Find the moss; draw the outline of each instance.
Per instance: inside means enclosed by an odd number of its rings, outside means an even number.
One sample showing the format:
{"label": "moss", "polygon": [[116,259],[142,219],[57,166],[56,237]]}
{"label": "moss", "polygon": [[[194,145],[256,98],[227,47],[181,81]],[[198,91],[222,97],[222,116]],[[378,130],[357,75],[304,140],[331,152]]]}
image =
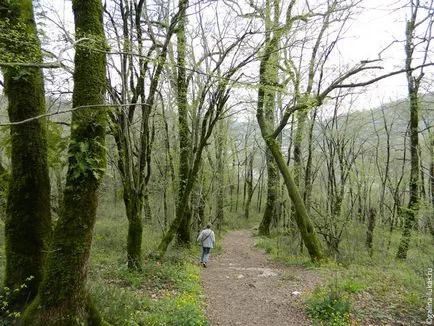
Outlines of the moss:
{"label": "moss", "polygon": [[181,201],[185,193],[189,191],[186,187],[188,182],[187,181],[191,172],[191,162],[192,142],[188,119],[187,92],[186,65],[185,61],[186,51],[186,9],[188,5],[188,0],[183,0],[179,2],[179,10],[180,14],[178,23],[177,36],[177,51],[178,55],[177,62],[178,66],[177,89],[178,120],[179,126],[179,177],[178,202],[176,212],[177,218],[181,219],[177,232],[178,240],[183,244],[188,245],[191,240],[190,224],[191,216],[189,205],[184,205]]}
{"label": "moss", "polygon": [[314,228],[312,222],[309,217],[300,194],[292,176],[280,151],[279,143],[271,136],[271,132],[267,126],[262,112],[258,108],[257,116],[258,122],[264,139],[268,147],[272,153],[276,161],[278,167],[283,177],[289,195],[294,205],[296,212],[295,216],[296,222],[304,243],[308,251],[312,261],[320,261],[325,259],[323,248]]}
{"label": "moss", "polygon": [[30,326],[37,325],[69,326],[78,325],[103,326],[109,326],[109,324],[102,319],[90,296],[86,296],[84,301],[79,305],[75,305],[74,309],[65,306],[57,307],[53,306],[47,309],[42,309],[41,305],[42,303],[39,295],[26,310],[21,319],[21,324]]}
{"label": "moss", "polygon": [[[46,119],[38,119],[19,125],[10,126],[11,145],[11,162],[12,168],[8,190],[5,229],[6,257],[5,286],[14,289],[26,284],[26,288],[19,291],[10,299],[10,305],[17,310],[21,310],[25,304],[35,296],[42,276],[42,267],[51,232],[50,193],[50,185],[48,173],[47,154]],[[10,56],[19,61],[30,62],[41,62],[42,58],[39,41],[37,37],[35,23],[33,17],[32,0],[23,0],[18,2],[0,1],[0,5],[6,6],[7,10],[1,10],[0,17],[8,24],[0,26],[6,34],[0,46]],[[4,76],[5,92],[8,98],[8,114],[11,122],[21,121],[45,113],[45,96],[42,72],[39,68],[25,68],[17,66],[13,68],[3,68]],[[33,277],[31,281],[25,281],[31,276]]]}
{"label": "moss", "polygon": [[[139,205],[138,210],[131,211],[131,207],[127,207],[127,214],[129,222],[128,229],[127,247],[128,265],[129,269],[141,269],[141,258],[142,252],[141,248],[142,244],[142,235],[143,231],[142,218],[141,214],[143,205]],[[140,199],[136,199],[136,201],[140,202]]]}
{"label": "moss", "polygon": [[73,99],[73,107],[82,109],[73,111],[72,118],[71,143],[69,147],[68,169],[62,210],[53,235],[52,247],[47,258],[43,280],[39,289],[38,298],[25,313],[25,325],[72,325],[76,324],[99,325],[103,323],[90,303],[86,285],[90,250],[97,206],[97,190],[101,182],[106,163],[105,134],[107,116],[105,108],[97,106],[104,103],[104,95],[106,88],[104,38],[102,19],[102,3],[98,0],[73,0],[73,6],[77,38],[84,36],[93,40],[80,43],[76,48]]}

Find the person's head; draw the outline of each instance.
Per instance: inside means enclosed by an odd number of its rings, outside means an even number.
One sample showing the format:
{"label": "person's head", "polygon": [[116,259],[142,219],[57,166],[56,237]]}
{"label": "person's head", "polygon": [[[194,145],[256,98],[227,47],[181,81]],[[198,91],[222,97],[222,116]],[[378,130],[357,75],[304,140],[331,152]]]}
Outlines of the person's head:
{"label": "person's head", "polygon": [[210,229],[211,228],[211,224],[209,222],[206,226],[207,229]]}

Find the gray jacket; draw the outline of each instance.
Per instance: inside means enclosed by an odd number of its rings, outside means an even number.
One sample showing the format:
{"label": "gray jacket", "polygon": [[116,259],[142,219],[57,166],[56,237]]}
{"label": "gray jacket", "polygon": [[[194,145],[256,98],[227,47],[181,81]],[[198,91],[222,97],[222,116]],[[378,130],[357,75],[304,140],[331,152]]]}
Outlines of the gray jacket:
{"label": "gray jacket", "polygon": [[197,239],[197,241],[201,243],[202,247],[204,247],[213,248],[215,244],[215,236],[214,232],[210,229],[206,229],[202,230]]}

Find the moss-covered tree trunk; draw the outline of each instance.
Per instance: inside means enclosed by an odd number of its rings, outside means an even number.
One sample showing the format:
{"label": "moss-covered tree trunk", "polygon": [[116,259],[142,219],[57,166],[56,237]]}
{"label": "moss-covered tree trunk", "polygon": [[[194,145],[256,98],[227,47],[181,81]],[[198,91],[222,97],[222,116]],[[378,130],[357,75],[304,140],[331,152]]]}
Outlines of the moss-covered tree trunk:
{"label": "moss-covered tree trunk", "polygon": [[[22,284],[28,286],[16,292],[9,299],[9,310],[14,311],[20,310],[35,297],[42,275],[42,266],[48,246],[51,229],[50,198],[50,186],[47,159],[46,119],[37,119],[21,124],[11,125],[10,129],[11,141],[11,171],[9,189],[7,200],[7,215],[5,223],[5,231],[6,263],[4,285],[11,289],[19,288]],[[16,66],[2,67],[4,75],[4,89],[8,99],[8,110],[9,118],[12,123],[38,116],[45,112],[45,97],[43,76],[38,64],[42,63],[42,57],[33,14],[32,0],[9,1],[0,0],[0,29],[2,36],[0,40],[0,62],[12,61],[18,63]],[[34,67],[25,67],[21,64],[34,65]]]}
{"label": "moss-covered tree trunk", "polygon": [[216,137],[216,169],[217,167],[216,176],[217,176],[216,181],[217,185],[216,196],[216,226],[217,230],[221,230],[222,226],[224,222],[224,214],[225,192],[225,180],[224,176],[225,170],[225,163],[224,165],[225,158],[225,154],[224,150],[226,145],[225,140],[225,135],[228,135],[222,120],[219,123],[217,136]]}
{"label": "moss-covered tree trunk", "polygon": [[267,147],[266,151],[267,171],[268,178],[267,179],[267,196],[265,206],[264,214],[259,227],[258,231],[259,235],[270,235],[270,228],[272,221],[277,221],[276,213],[277,215],[277,202],[280,184],[279,179],[279,172],[274,158],[270,150]]}
{"label": "moss-covered tree trunk", "polygon": [[131,146],[129,142],[130,137],[128,127],[125,127],[128,123],[121,112],[117,118],[118,125],[115,129],[114,136],[117,146],[119,158],[118,159],[118,167],[121,177],[123,188],[123,198],[128,222],[127,245],[127,260],[129,269],[141,269],[141,250],[143,227],[142,219],[143,203],[144,198],[143,191],[145,185],[143,180],[144,172],[139,168],[134,170],[134,164]]}
{"label": "moss-covered tree trunk", "polygon": [[248,220],[250,216],[250,209],[252,198],[254,193],[253,178],[253,163],[255,154],[253,150],[246,158],[245,184],[245,208],[244,206],[245,211],[244,216],[246,220]]}
{"label": "moss-covered tree trunk", "polygon": [[[297,186],[286,164],[274,131],[274,127],[266,116],[267,105],[270,103],[270,98],[275,83],[271,82],[277,80],[271,78],[277,71],[277,63],[276,50],[279,46],[281,38],[284,32],[290,30],[291,23],[283,28],[276,28],[266,27],[266,37],[263,56],[262,54],[259,70],[259,79],[258,100],[256,116],[261,132],[262,136],[276,163],[284,180],[289,195],[295,208],[295,219],[303,241],[313,261],[317,261],[324,258],[323,249],[312,223],[307,213],[304,203]],[[266,17],[266,25],[270,23],[271,11],[273,8],[274,12],[275,22],[274,26],[279,22],[280,10],[277,2],[273,3],[267,1],[267,8],[266,12],[269,16]],[[290,13],[293,4],[288,9]]]}
{"label": "moss-covered tree trunk", "polygon": [[142,240],[143,228],[142,218],[143,202],[143,196],[139,195],[139,196],[133,191],[127,192],[124,185],[124,201],[126,208],[126,213],[129,224],[128,224],[127,247],[127,260],[129,269],[141,269]]}
{"label": "moss-covered tree trunk", "polygon": [[290,173],[280,149],[278,142],[272,137],[272,132],[267,127],[265,119],[261,116],[261,112],[257,112],[257,116],[258,122],[260,126],[263,137],[267,145],[275,159],[278,167],[282,175],[289,195],[295,207],[295,219],[302,238],[303,242],[308,250],[310,256],[313,261],[318,261],[324,258],[323,248],[312,223],[308,215],[302,198],[295,183],[293,178]]}
{"label": "moss-covered tree trunk", "polygon": [[370,208],[368,217],[368,221],[366,237],[365,245],[367,249],[370,256],[371,258],[373,254],[373,240],[375,224],[376,216],[376,211],[374,208]]}
{"label": "moss-covered tree trunk", "polygon": [[310,209],[312,193],[313,183],[312,160],[313,162],[313,141],[315,122],[317,114],[318,108],[315,108],[312,117],[309,131],[308,142],[308,155],[306,163],[306,168],[304,181],[305,185],[304,197],[303,197],[307,212],[310,214]]}
{"label": "moss-covered tree trunk", "polygon": [[415,50],[414,35],[417,24],[417,14],[419,7],[419,1],[416,5],[412,3],[411,7],[412,11],[412,15],[407,23],[405,51],[406,51],[406,70],[407,83],[410,106],[410,120],[409,124],[410,134],[410,170],[409,199],[408,206],[405,212],[405,220],[402,234],[396,257],[398,259],[406,259],[411,236],[411,232],[416,220],[417,212],[418,214],[420,197],[419,190],[419,170],[420,166],[419,161],[419,114],[420,106],[418,93],[421,80],[423,76],[423,71],[416,77],[413,72],[412,68],[413,54]]}
{"label": "moss-covered tree trunk", "polygon": [[[268,54],[267,59],[260,62],[263,68],[262,73],[261,80],[263,92],[261,100],[262,107],[267,124],[270,128],[274,128],[274,120],[276,101],[276,85],[278,85],[278,76],[279,54],[278,48],[282,32],[278,30],[280,11],[280,2],[278,1],[272,4],[267,1],[265,22],[267,50]],[[270,229],[271,221],[277,220],[276,215],[277,196],[279,187],[279,175],[275,160],[269,148],[266,151],[267,175],[267,192],[266,203],[263,217],[258,230],[260,235],[270,235]]]}
{"label": "moss-covered tree trunk", "polygon": [[97,206],[97,191],[102,179],[106,164],[105,135],[107,110],[98,106],[104,104],[104,94],[106,89],[105,40],[102,15],[103,10],[101,0],[72,0],[74,14],[76,39],[87,38],[76,46],[74,78],[73,107],[79,108],[72,113],[68,168],[62,211],[54,232],[52,246],[47,258],[44,276],[36,298],[24,313],[23,325],[101,325],[102,321],[91,302],[86,285],[91,244]]}
{"label": "moss-covered tree trunk", "polygon": [[176,215],[181,221],[177,231],[178,241],[184,245],[189,245],[191,238],[191,232],[190,227],[192,214],[190,204],[181,202],[183,195],[186,191],[186,186],[191,167],[191,159],[192,143],[188,120],[187,91],[186,66],[185,58],[186,54],[186,9],[188,5],[188,0],[179,0],[179,17],[177,33],[177,98],[178,112],[179,134],[179,177],[178,196],[176,208]]}

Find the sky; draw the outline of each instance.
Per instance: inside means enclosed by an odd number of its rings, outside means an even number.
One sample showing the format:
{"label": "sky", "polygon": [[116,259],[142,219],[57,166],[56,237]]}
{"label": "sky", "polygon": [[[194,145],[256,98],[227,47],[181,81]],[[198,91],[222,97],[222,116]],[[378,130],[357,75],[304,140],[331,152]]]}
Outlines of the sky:
{"label": "sky", "polygon": [[[340,44],[338,48],[340,55],[337,60],[344,60],[348,64],[354,64],[362,60],[378,58],[378,52],[390,45],[393,40],[403,40],[405,36],[405,11],[393,9],[402,7],[407,1],[403,0],[363,0],[362,5],[365,9],[361,11],[360,15],[350,24],[344,40]],[[356,108],[376,107],[383,103],[393,101],[407,96],[406,91],[406,82],[405,75],[402,74],[376,83],[373,87],[369,87],[363,97],[359,97],[354,105]],[[384,67],[384,71],[390,71],[398,66],[403,67],[404,58],[404,44],[396,42],[381,55],[383,60],[380,64]],[[44,5],[49,4],[55,8],[60,19],[69,21],[72,27],[71,0],[39,0]]]}
{"label": "sky", "polygon": [[[352,23],[348,33],[346,39],[340,47],[343,57],[349,58],[353,58],[355,62],[362,60],[373,59],[377,59],[379,52],[389,46],[388,50],[382,53],[382,64],[386,70],[393,70],[394,67],[398,66],[402,67],[405,58],[404,47],[404,43],[396,43],[390,46],[393,40],[403,40],[405,36],[405,15],[403,11],[394,11],[393,8],[398,8],[402,5],[403,1],[391,0],[364,0],[363,4],[366,9],[360,15],[356,21]],[[369,92],[366,94],[364,102],[373,106],[377,106],[384,102],[392,101],[406,96],[406,82],[405,75],[401,74],[382,81],[369,88]]]}

